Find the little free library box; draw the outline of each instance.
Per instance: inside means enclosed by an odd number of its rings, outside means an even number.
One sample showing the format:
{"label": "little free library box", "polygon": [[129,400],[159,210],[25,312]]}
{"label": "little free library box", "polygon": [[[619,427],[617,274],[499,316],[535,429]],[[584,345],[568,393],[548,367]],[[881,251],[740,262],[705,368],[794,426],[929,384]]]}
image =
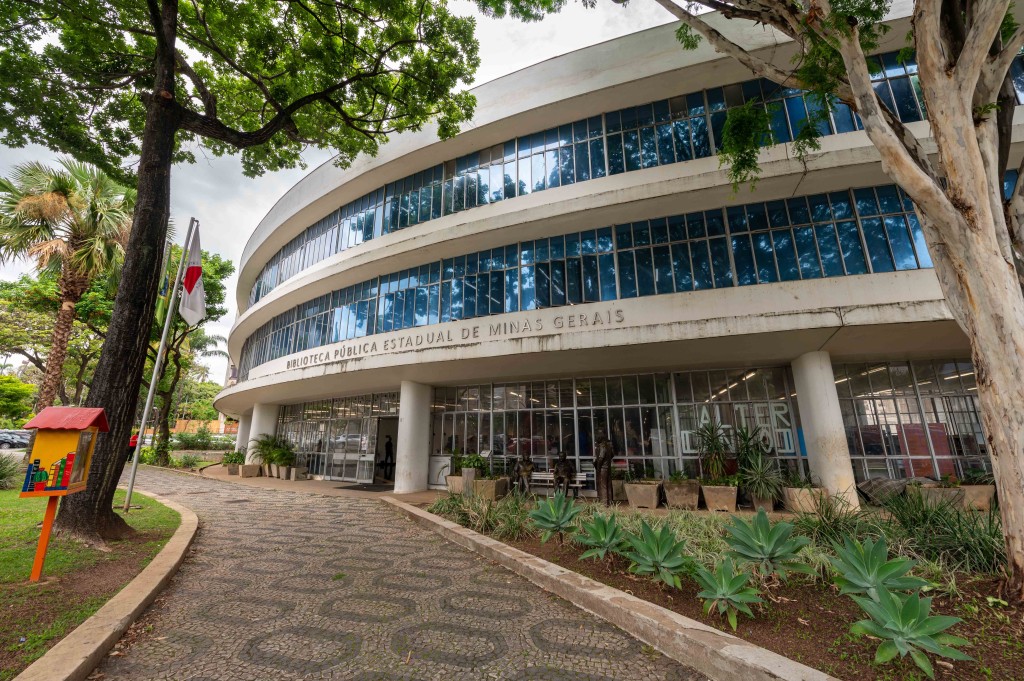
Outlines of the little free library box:
{"label": "little free library box", "polygon": [[27,423],[24,428],[37,430],[34,446],[20,497],[59,497],[79,491],[85,488],[98,432],[108,432],[108,425],[104,410],[100,408],[48,407]]}

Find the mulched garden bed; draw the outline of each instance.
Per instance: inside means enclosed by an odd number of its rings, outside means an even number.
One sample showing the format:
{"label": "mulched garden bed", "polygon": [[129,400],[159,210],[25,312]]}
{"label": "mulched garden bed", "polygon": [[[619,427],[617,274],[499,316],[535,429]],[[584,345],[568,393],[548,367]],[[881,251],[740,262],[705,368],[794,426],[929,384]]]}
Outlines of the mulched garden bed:
{"label": "mulched garden bed", "polygon": [[[857,680],[864,679],[897,680],[926,678],[908,657],[882,666],[872,664],[878,642],[849,634],[850,624],[867,617],[849,597],[840,595],[831,585],[802,582],[797,575],[789,583],[772,591],[774,600],[753,608],[754,620],[740,614],[736,636],[842,679]],[[976,661],[954,663],[932,657],[937,677],[959,681],[1024,679],[1024,608],[989,604],[985,597],[997,593],[997,583],[992,579],[967,581],[957,584],[959,593],[955,599],[936,597],[932,612],[958,616],[966,620],[949,631],[970,640],[974,644],[963,649]],[[704,615],[697,585],[691,580],[683,579],[682,589],[668,589],[648,578],[628,574],[628,560],[615,555],[610,563],[578,559],[584,548],[568,543],[560,547],[554,539],[544,544],[532,537],[508,543],[519,549],[678,613],[731,633],[728,623],[720,617]]]}

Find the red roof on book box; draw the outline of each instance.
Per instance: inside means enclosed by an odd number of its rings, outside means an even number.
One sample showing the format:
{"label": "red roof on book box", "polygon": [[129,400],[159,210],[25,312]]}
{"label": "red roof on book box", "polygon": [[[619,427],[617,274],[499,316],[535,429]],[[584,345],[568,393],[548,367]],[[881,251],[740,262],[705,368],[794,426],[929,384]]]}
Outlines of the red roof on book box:
{"label": "red roof on book box", "polygon": [[22,427],[26,429],[84,430],[90,427],[97,426],[100,432],[108,432],[109,428],[104,409],[100,408],[58,407],[47,407]]}

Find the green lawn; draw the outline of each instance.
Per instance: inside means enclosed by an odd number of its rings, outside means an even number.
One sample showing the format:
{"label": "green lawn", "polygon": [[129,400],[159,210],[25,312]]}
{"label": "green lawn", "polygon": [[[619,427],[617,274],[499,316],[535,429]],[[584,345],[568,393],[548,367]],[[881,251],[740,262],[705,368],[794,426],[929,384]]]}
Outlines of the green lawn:
{"label": "green lawn", "polygon": [[[0,630],[0,681],[11,679],[62,637],[92,614],[130,580],[130,575],[114,584],[92,590],[72,587],[79,579],[88,580],[116,562],[120,571],[125,572],[124,561],[130,561],[133,573],[139,571],[157,554],[180,523],[178,513],[142,495],[133,495],[133,505],[142,506],[125,516],[130,525],[144,535],[140,539],[108,543],[109,553],[89,548],[72,540],[55,537],[51,539],[41,584],[31,584],[27,582],[34,556],[46,502],[45,498],[20,499],[17,490],[2,490],[0,494],[0,609],[5,621]],[[124,491],[117,491],[114,505],[118,509],[124,500]]]}

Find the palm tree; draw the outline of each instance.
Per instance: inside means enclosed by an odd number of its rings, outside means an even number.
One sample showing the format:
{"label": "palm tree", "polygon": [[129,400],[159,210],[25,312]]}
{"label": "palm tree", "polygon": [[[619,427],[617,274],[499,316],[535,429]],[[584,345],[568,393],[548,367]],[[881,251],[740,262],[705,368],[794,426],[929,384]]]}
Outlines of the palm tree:
{"label": "palm tree", "polygon": [[75,316],[75,306],[95,279],[109,272],[121,263],[131,225],[136,193],[134,189],[124,187],[93,166],[64,159],[56,169],[34,162],[15,166],[11,179],[0,178],[0,263],[21,258],[35,259],[38,270],[57,276],[60,299],[37,405],[40,410],[53,404],[63,377],[63,366]]}

